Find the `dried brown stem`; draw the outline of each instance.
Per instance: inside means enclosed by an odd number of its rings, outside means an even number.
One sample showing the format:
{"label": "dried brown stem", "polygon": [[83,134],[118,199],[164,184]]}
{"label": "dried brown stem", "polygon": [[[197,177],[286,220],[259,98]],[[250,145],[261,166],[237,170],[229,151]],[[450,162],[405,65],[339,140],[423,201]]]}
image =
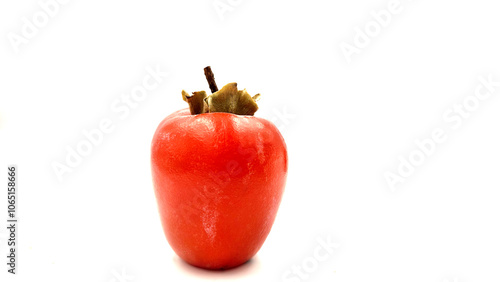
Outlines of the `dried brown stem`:
{"label": "dried brown stem", "polygon": [[204,72],[210,88],[211,92],[214,93],[218,91],[218,88],[215,81],[213,72],[212,71],[210,66],[208,66],[204,68]]}

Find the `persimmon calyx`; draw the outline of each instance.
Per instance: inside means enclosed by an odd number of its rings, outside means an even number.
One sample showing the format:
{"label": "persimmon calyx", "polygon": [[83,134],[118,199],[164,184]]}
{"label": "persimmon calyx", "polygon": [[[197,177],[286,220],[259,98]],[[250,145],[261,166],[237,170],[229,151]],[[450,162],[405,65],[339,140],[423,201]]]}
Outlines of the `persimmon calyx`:
{"label": "persimmon calyx", "polygon": [[232,113],[238,115],[249,115],[253,116],[258,109],[257,101],[260,99],[260,94],[257,94],[252,97],[245,89],[241,90],[237,90],[237,83],[233,82],[227,84],[219,90],[208,96],[205,91],[193,92],[191,95],[184,90],[182,92],[183,100],[189,104],[190,111],[193,115],[202,113],[223,112]]}

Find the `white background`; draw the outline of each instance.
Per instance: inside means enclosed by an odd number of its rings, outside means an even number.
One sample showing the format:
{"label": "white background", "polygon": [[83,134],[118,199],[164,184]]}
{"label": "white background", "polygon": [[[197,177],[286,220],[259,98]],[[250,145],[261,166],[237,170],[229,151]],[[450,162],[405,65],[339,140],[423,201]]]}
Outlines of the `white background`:
{"label": "white background", "polygon": [[[465,100],[473,103],[480,76],[500,82],[499,5],[494,1],[400,1],[397,10],[382,26],[374,21],[374,15],[388,9],[389,1],[229,1],[231,10],[218,14],[213,1],[68,1],[31,37],[15,48],[9,38],[22,35],[25,16],[30,22],[44,10],[34,1],[1,1],[0,8],[0,165],[3,187],[7,181],[7,164],[17,164],[19,171],[19,226],[18,276],[7,275],[5,262],[7,229],[0,228],[1,281],[265,281],[500,281],[500,204],[500,148],[500,87],[494,87],[491,97],[481,100],[461,123],[445,121],[442,115]],[[181,91],[209,90],[202,69],[211,64],[219,86],[235,81],[252,94],[262,93],[258,116],[269,118],[279,125],[289,150],[289,173],[284,197],[273,230],[252,262],[225,272],[204,271],[182,263],[171,250],[161,230],[150,174],[150,141],[158,123],[168,114],[187,105],[181,100]],[[82,131],[96,129],[104,118],[112,120],[114,128],[93,151],[59,181],[51,165],[55,162],[64,163],[68,147],[75,148],[85,137]],[[432,137],[434,129],[442,129],[447,138],[407,177],[391,190],[383,174],[389,171],[396,174],[400,162],[418,149],[414,141]],[[143,81],[148,66],[170,74],[124,118],[110,107]],[[329,239],[340,245],[327,259],[318,263],[313,255],[319,240]],[[354,46],[367,26],[372,32],[368,42],[358,43],[357,53],[346,57],[341,48],[342,43]],[[6,188],[2,188],[1,214],[6,219]],[[303,278],[290,273],[295,265],[303,270]]]}

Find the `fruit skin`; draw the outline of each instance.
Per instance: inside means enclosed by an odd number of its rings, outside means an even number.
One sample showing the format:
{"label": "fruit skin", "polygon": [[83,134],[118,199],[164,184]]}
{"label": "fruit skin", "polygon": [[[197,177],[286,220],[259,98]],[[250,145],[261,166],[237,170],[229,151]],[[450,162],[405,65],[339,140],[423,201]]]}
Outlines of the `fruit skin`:
{"label": "fruit skin", "polygon": [[187,108],[171,114],[160,123],[153,138],[151,152],[152,177],[160,216],[166,238],[176,254],[191,265],[208,269],[228,269],[244,263],[254,256],[261,247],[270,231],[278,210],[284,190],[288,166],[287,149],[283,138],[276,127],[270,122],[261,118],[220,112],[191,115]]}

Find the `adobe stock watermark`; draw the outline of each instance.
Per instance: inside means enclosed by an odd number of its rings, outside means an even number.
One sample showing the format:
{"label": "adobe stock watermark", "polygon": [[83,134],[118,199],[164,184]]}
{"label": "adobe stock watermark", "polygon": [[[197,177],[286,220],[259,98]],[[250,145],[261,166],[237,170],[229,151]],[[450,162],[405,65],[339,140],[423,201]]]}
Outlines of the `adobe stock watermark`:
{"label": "adobe stock watermark", "polygon": [[33,15],[29,18],[25,17],[21,17],[22,25],[18,33],[12,31],[7,34],[8,39],[13,49],[16,54],[20,52],[20,46],[24,44],[28,44],[30,40],[37,36],[41,30],[49,24],[50,20],[58,15],[62,7],[67,4],[70,0],[41,0],[37,2],[40,9],[33,13]]}
{"label": "adobe stock watermark", "polygon": [[74,171],[76,167],[80,165],[86,157],[92,153],[93,149],[103,143],[106,134],[112,133],[115,129],[118,122],[127,119],[133,110],[137,108],[148,96],[160,86],[169,75],[167,72],[160,70],[160,64],[154,67],[148,66],[144,69],[146,73],[142,79],[142,83],[135,86],[127,93],[123,93],[110,104],[110,108],[116,117],[108,116],[101,118],[96,127],[82,130],[82,134],[81,139],[72,146],[65,146],[66,155],[64,161],[52,161],[51,166],[59,182],[63,182],[63,176]]}
{"label": "adobe stock watermark", "polygon": [[134,281],[134,276],[131,276],[129,273],[128,275],[125,267],[122,267],[120,272],[115,269],[112,269],[111,272],[113,278],[109,279],[108,282],[125,282]]}
{"label": "adobe stock watermark", "polygon": [[339,46],[348,64],[352,62],[352,56],[361,54],[361,51],[371,43],[372,39],[376,37],[386,28],[391,24],[394,16],[400,14],[404,9],[400,0],[390,0],[387,4],[386,8],[377,11],[373,10],[370,13],[372,19],[365,23],[361,29],[359,26],[354,27],[354,35],[350,43],[343,41],[339,44]]}
{"label": "adobe stock watermark", "polygon": [[243,1],[244,0],[214,0],[212,4],[220,20],[222,21],[225,19],[224,14],[228,13],[229,12],[233,12],[237,6],[238,7]]}
{"label": "adobe stock watermark", "polygon": [[319,237],[315,239],[317,244],[310,255],[302,259],[302,261],[298,264],[294,264],[282,274],[281,279],[282,282],[300,282],[309,279],[311,275],[319,269],[321,263],[326,261],[332,257],[335,252],[335,250],[339,248],[340,244],[333,241],[330,235],[325,238]]}
{"label": "adobe stock watermark", "polygon": [[290,113],[286,105],[284,105],[281,110],[277,109],[278,108],[273,108],[272,113],[270,116],[264,116],[264,118],[266,118],[275,124],[279,131],[283,134],[285,130],[292,122],[296,117],[296,114]]}
{"label": "adobe stock watermark", "polygon": [[461,128],[465,121],[472,116],[472,114],[480,108],[481,104],[495,94],[500,86],[500,81],[493,81],[493,74],[489,74],[487,78],[482,76],[478,77],[479,83],[476,85],[474,93],[467,96],[459,103],[454,104],[444,111],[442,115],[443,122],[450,128],[437,127],[432,130],[430,136],[421,140],[417,139],[414,142],[416,147],[405,157],[399,155],[397,168],[393,171],[388,170],[384,173],[384,177],[391,191],[395,191],[398,184],[403,183],[411,176],[415,173],[417,167],[422,166],[430,156],[434,154],[438,147],[443,145],[449,138],[449,131]]}

